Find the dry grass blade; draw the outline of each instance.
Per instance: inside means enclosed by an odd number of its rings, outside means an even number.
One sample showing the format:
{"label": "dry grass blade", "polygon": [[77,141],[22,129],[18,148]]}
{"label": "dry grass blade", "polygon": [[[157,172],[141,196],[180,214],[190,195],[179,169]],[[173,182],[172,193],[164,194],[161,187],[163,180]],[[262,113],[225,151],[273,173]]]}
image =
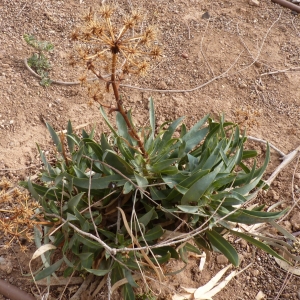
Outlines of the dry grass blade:
{"label": "dry grass blade", "polygon": [[220,271],[206,284],[197,289],[194,293],[194,297],[196,298],[200,298],[203,294],[205,294],[213,288],[218,282],[221,278],[226,272],[228,269],[232,267],[232,265],[228,265],[228,266],[224,268]]}
{"label": "dry grass blade", "polygon": [[[155,272],[158,277],[160,282],[164,279],[164,276],[160,267],[156,267],[147,255],[143,249],[141,249],[141,252],[144,258],[151,267]],[[138,241],[135,237],[130,229],[129,225],[126,219],[126,216],[124,212],[121,208],[118,207],[118,209],[121,213],[125,228],[135,244],[139,247],[141,247],[141,246]]]}

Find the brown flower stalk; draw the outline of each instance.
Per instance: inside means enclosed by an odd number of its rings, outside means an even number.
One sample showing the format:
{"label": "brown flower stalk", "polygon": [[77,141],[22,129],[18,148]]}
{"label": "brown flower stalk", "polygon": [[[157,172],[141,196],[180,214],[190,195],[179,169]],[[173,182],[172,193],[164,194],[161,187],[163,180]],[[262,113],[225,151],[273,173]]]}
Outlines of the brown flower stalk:
{"label": "brown flower stalk", "polygon": [[[120,20],[112,21],[112,17],[114,12],[114,7],[107,5],[102,5],[97,13],[90,8],[89,12],[83,19],[85,23],[82,27],[75,30],[72,35],[73,40],[82,42],[86,45],[78,48],[78,54],[81,60],[85,62],[88,69],[98,77],[99,81],[104,81],[106,85],[107,92],[111,84],[116,103],[116,107],[110,107],[109,112],[118,111],[123,117],[127,125],[129,134],[136,140],[140,149],[144,156],[148,156],[147,155],[140,137],[135,128],[131,123],[124,109],[120,95],[119,86],[121,82],[127,74],[134,74],[138,76],[143,76],[149,67],[149,58],[155,59],[161,57],[161,51],[159,47],[155,46],[151,48],[151,43],[156,39],[156,32],[153,27],[149,27],[142,31],[136,28],[141,19],[141,14],[135,10],[131,15],[124,18],[122,27],[118,32],[114,23],[120,26]],[[109,107],[99,101],[103,98],[99,89],[94,89],[94,94],[90,95],[94,100],[104,107]],[[100,72],[104,71],[111,73],[109,77]],[[73,59],[72,64],[76,63]]]}

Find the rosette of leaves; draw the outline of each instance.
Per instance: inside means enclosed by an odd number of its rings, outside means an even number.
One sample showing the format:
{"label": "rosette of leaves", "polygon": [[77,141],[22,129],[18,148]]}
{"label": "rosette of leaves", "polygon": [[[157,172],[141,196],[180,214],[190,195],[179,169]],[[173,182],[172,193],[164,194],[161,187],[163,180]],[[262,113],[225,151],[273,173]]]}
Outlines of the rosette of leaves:
{"label": "rosette of leaves", "polygon": [[40,85],[44,86],[48,86],[52,83],[49,77],[49,72],[51,68],[51,66],[46,55],[44,54],[46,53],[53,50],[55,46],[51,43],[47,41],[38,41],[33,35],[25,34],[24,33],[23,37],[26,43],[34,49],[35,51],[30,58],[27,59],[28,66],[34,70],[37,74],[41,76],[41,78]]}
{"label": "rosette of leaves", "polygon": [[[83,130],[81,136],[75,134],[69,121],[66,137],[57,134],[50,125],[47,125],[57,149],[58,157],[54,166],[49,163],[41,150],[40,155],[45,166],[38,184],[30,181],[23,183],[43,208],[43,213],[38,218],[49,223],[50,230],[55,232],[52,236],[53,244],[61,249],[61,260],[42,271],[42,275],[36,275],[36,279],[49,275],[58,269],[64,263],[64,275],[69,276],[75,270],[92,273],[99,276],[110,276],[112,287],[121,280],[126,278],[123,288],[124,299],[134,299],[135,280],[141,272],[146,272],[147,276],[157,276],[161,281],[164,276],[160,265],[172,259],[180,259],[188,263],[188,252],[198,253],[216,251],[222,252],[235,267],[239,264],[237,251],[224,237],[227,232],[244,239],[274,256],[281,257],[268,246],[248,235],[232,230],[232,223],[254,224],[271,221],[281,216],[285,212],[265,212],[262,205],[251,210],[246,208],[246,204],[256,196],[259,190],[266,187],[262,177],[269,161],[269,148],[267,149],[264,163],[258,168],[254,159],[257,155],[256,151],[244,149],[245,137],[240,135],[239,127],[235,124],[224,121],[223,117],[217,122],[206,116],[188,130],[182,122],[183,117],[171,122],[167,122],[160,127],[156,127],[153,100],[149,100],[150,124],[148,128],[137,129],[147,155],[143,155],[135,139],[131,137],[122,115],[117,112],[116,119],[117,129],[112,127],[102,107],[101,112],[111,131],[110,135],[101,134],[99,142],[94,139],[94,132],[87,133]],[[175,137],[176,129],[180,134]],[[128,120],[132,117],[128,112]]]}

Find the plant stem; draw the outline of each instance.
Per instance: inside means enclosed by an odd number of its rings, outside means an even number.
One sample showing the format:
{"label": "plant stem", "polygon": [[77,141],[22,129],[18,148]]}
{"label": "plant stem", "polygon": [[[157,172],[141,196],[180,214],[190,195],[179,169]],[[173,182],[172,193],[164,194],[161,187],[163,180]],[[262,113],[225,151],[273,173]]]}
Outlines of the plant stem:
{"label": "plant stem", "polygon": [[112,59],[112,67],[111,82],[113,89],[114,94],[116,101],[118,110],[123,117],[126,123],[128,130],[129,135],[132,137],[136,140],[140,149],[142,153],[145,157],[149,157],[140,138],[136,131],[132,125],[122,105],[122,102],[120,98],[119,91],[119,84],[117,84],[116,79],[116,72],[117,54],[113,52]]}

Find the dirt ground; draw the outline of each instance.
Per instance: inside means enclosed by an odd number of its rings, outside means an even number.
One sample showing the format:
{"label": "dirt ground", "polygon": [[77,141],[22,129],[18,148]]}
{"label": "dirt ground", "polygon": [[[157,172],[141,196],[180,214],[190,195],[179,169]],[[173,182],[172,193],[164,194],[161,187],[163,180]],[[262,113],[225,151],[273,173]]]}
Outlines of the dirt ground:
{"label": "dirt ground", "polygon": [[[270,142],[286,154],[300,146],[300,19],[297,15],[268,0],[261,0],[259,6],[249,5],[248,0],[226,0],[222,1],[196,0],[107,0],[106,3],[115,3],[121,16],[136,7],[145,13],[145,24],[155,24],[160,33],[157,43],[163,48],[163,59],[153,67],[146,77],[136,80],[130,77],[124,83],[130,86],[122,89],[126,96],[125,107],[132,108],[136,123],[140,126],[148,122],[148,97],[154,98],[159,126],[165,121],[186,115],[186,125],[190,126],[208,113],[215,117],[224,112],[227,120],[239,123],[242,128],[247,128],[247,134]],[[52,42],[55,47],[50,56],[52,67],[50,77],[54,80],[67,81],[77,81],[82,73],[81,69],[69,67],[67,58],[72,49],[70,34],[88,7],[97,5],[102,1],[88,0],[83,1],[77,0],[62,1],[54,0],[32,1],[22,0],[0,0],[0,30],[1,36],[0,59],[0,175],[16,182],[36,173],[40,166],[36,143],[52,152],[51,142],[44,121],[48,122],[57,130],[65,129],[69,119],[74,127],[84,125],[86,130],[96,126],[97,135],[106,130],[97,105],[90,106],[86,88],[79,85],[71,86],[53,84],[46,88],[39,85],[39,80],[30,74],[23,62],[33,51],[21,37],[26,33],[35,35],[38,39]],[[237,248],[242,258],[241,268],[252,262],[251,267],[234,279],[213,299],[220,300],[254,299],[260,290],[267,295],[267,299],[300,299],[300,279],[296,276],[287,277],[287,273],[278,266],[272,257],[254,249],[246,243],[236,243]],[[270,206],[282,200],[281,209],[294,204],[300,197],[300,175],[300,168],[295,159],[276,179],[267,193],[258,197],[257,202]],[[216,255],[205,266],[203,272],[199,271],[197,258],[184,272],[168,279],[159,299],[169,299],[174,291],[180,291],[180,286],[197,287],[205,283],[228,262]],[[21,277],[20,265],[26,273],[31,253],[19,254],[17,245],[13,251],[0,248],[0,256],[11,261],[13,268],[9,272],[1,270],[0,277],[29,292],[32,288],[27,277]],[[300,208],[295,206],[283,225],[292,232],[300,230]],[[280,155],[272,149],[272,158],[266,177],[280,164]],[[251,141],[248,145],[264,154],[265,146],[261,143]],[[57,299],[61,289],[53,287],[52,298]],[[113,100],[107,93],[105,97],[107,104]],[[172,262],[170,268],[181,268]],[[104,294],[98,299],[107,299]]]}

